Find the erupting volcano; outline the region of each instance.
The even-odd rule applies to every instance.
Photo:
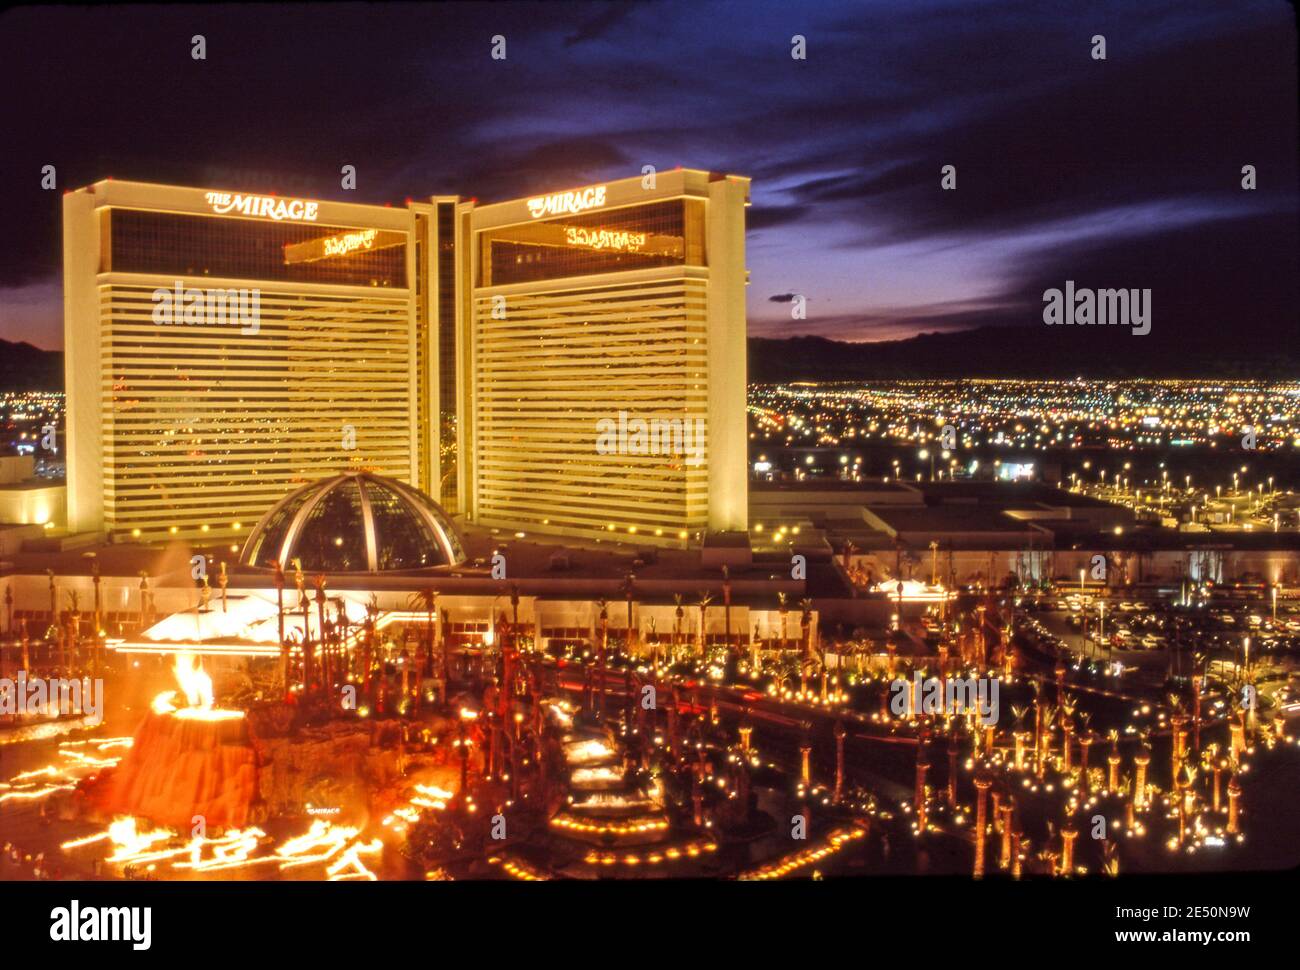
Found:
[[[178,653],[174,670],[181,691],[166,691],[157,695],[134,737],[134,743],[124,761],[106,778],[98,808],[109,814],[143,817],[181,830],[193,827],[195,816],[201,816],[207,826],[219,828],[246,826],[257,791],[257,763],[243,711],[215,708],[212,680],[191,654]],[[178,693],[183,694],[188,706],[176,707]]]

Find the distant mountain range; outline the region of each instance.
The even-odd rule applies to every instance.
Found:
[[[924,334],[902,340],[867,343],[840,342],[810,335],[780,339],[754,337],[748,340],[748,381],[756,383],[942,378],[1113,378],[1178,377],[1252,378],[1300,380],[1300,342],[1278,345],[1245,342],[1231,335],[1197,340],[1192,334],[1172,335],[1159,342],[1155,333],[1140,338],[1118,329],[1010,327],[984,327],[961,332]],[[0,340],[0,390],[63,390],[63,353]]]
[[[868,343],[840,342],[810,335],[779,339],[750,337],[748,380],[752,383],[942,378],[1151,378],[1160,377],[1300,379],[1300,352],[1295,341],[1271,345],[1263,340],[1247,341],[1233,333],[1200,337],[1187,333],[1137,336],[1120,328],[987,327],[951,333],[929,333],[902,340]]]
[[[60,392],[63,388],[63,353],[43,350],[25,342],[11,343],[0,338],[0,391],[54,390]]]

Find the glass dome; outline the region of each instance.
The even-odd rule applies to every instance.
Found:
[[[417,489],[392,479],[361,472],[348,472],[307,485],[289,494],[261,518],[245,544],[239,560],[245,566],[271,568],[277,560],[287,569],[295,558],[300,558],[304,572],[366,572],[418,570],[463,563],[465,556],[459,534],[445,512],[436,503]]]

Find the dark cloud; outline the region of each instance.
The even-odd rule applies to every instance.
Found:
[[[1120,328],[1051,328],[1067,347],[1070,340],[1109,340],[1120,353],[1175,357],[1194,349],[1248,350],[1264,355],[1283,346],[1293,347],[1300,332],[1300,284],[1295,271],[1294,254],[1300,250],[1300,232],[1293,214],[1279,213],[1230,218],[1147,237],[1116,241],[1097,240],[1092,246],[1048,250],[1020,267],[1020,279],[1009,287],[1019,306],[1008,322],[1042,327],[1043,291],[1074,279],[1076,287],[1151,289],[1152,327],[1149,334],[1138,338]]]
[[[830,339],[850,341],[881,341],[902,339],[922,333],[948,333],[988,326],[1004,326],[1023,321],[1030,305],[1022,299],[1017,301],[959,301],[931,304],[870,313],[826,314],[810,311],[805,321],[797,321],[781,318],[768,318],[750,321],[749,331],[753,336],[773,337],[791,336],[794,332],[810,334]],[[769,299],[775,302],[785,302],[775,295]]]
[[[0,286],[43,294],[59,279],[60,193],[39,190],[40,166],[56,164],[61,190],[111,176],[399,204],[404,197],[455,192],[489,201],[681,164],[753,176],[753,205],[747,214],[756,334],[776,327],[864,340],[1001,323],[1035,324],[1046,281],[1094,272],[1101,286],[1152,279],[1157,317],[1178,315],[1180,327],[1209,334],[1237,309],[1236,328],[1275,334],[1288,309],[1295,319],[1297,158],[1296,43],[1292,13],[1282,4],[1251,0],[1227,9],[1215,0],[1151,0],[1143,4],[1029,5],[1010,0],[895,0],[868,5],[830,0],[805,8],[779,3],[557,3],[14,9],[0,16],[0,78],[11,95],[0,103],[0,177],[8,232],[0,235]],[[908,306],[859,284],[908,274],[917,252],[949,247],[983,259],[934,276],[933,292],[911,279]],[[768,320],[763,313],[787,287],[839,312],[802,321]],[[337,180],[343,163],[358,167],[358,191],[343,194]],[[188,38],[199,31],[208,39],[208,60],[190,60]],[[62,308],[23,303],[24,317],[57,319]],[[1257,165],[1259,190],[1241,192],[1240,167]],[[789,37],[807,36],[808,61],[790,59]],[[957,191],[940,190],[940,167],[957,166]],[[1090,37],[1106,35],[1108,60],[1092,61]],[[489,59],[492,35],[509,41],[506,61]]]
[[[789,205],[785,206],[773,205],[756,205],[748,211],[746,218],[746,225],[748,229],[755,231],[772,228],[794,222],[807,215],[807,208],[802,205]]]
[[[632,12],[632,3],[609,3],[601,13],[587,21],[564,39],[564,46],[569,47],[605,36],[615,27],[624,22]]]
[[[1101,63],[1088,58],[1086,36],[1060,31],[1042,38],[1039,49],[1055,51],[1056,69],[1045,75],[1031,75],[1024,91],[972,104],[936,131],[926,128],[893,136],[884,151],[896,161],[881,167],[879,146],[845,151],[842,163],[862,170],[806,181],[789,193],[801,206],[823,208],[835,205],[863,226],[862,241],[876,244],[948,234],[976,237],[1024,229],[1160,199],[1198,199],[1227,209],[1241,202],[1240,166],[1248,161],[1275,175],[1266,191],[1279,207],[1293,209],[1297,177],[1296,154],[1295,35],[1276,17],[1255,25],[1183,40],[1166,47],[1134,47],[1133,29],[1111,20],[1109,59]],[[957,190],[942,191],[940,168],[950,163],[957,168]],[[969,49],[984,52],[989,45],[974,41]],[[942,111],[942,99],[931,110]]]

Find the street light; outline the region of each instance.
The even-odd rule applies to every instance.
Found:
[[[917,456],[922,460],[929,459],[930,470],[929,479],[932,483],[934,480],[934,458],[932,453],[927,449],[921,449]]]

